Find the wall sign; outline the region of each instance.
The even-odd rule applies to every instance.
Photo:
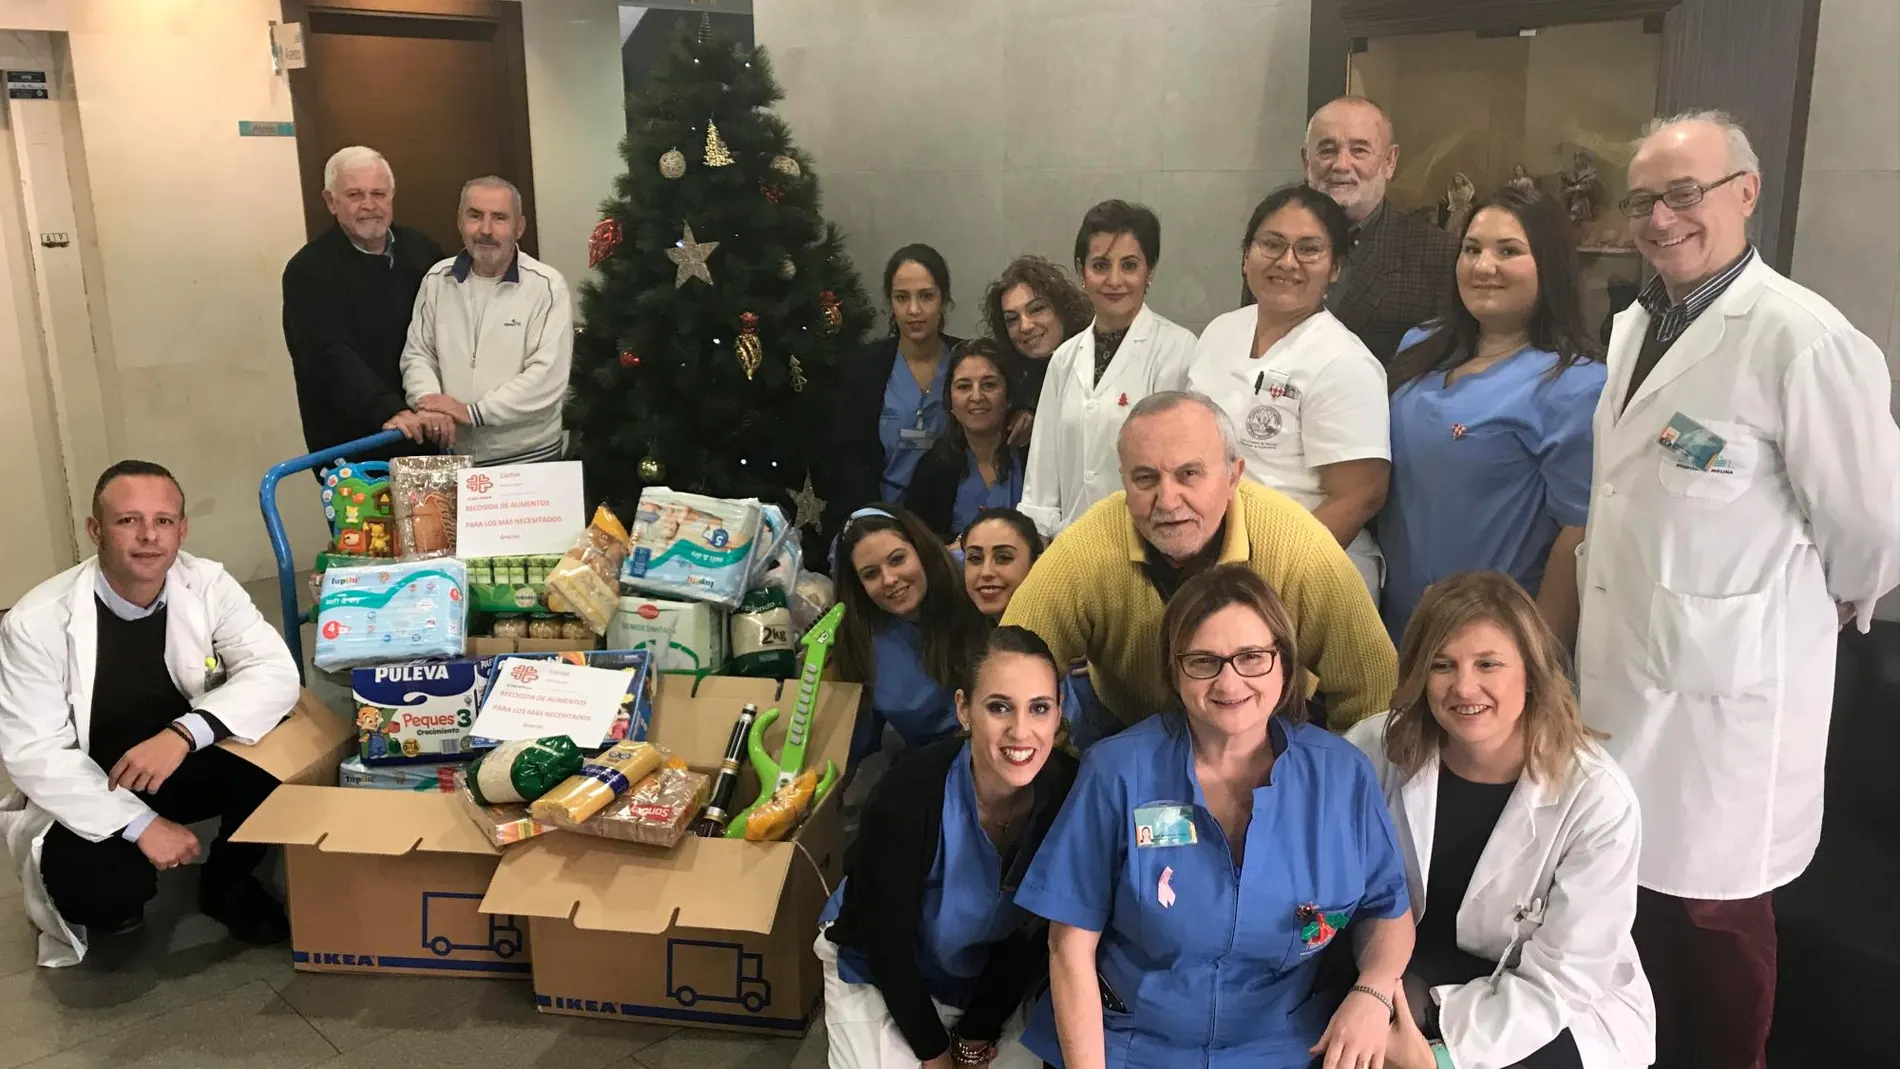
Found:
[[[6,72],[7,95],[9,99],[50,99],[49,88],[45,72],[41,71],[11,70]]]
[[[239,120],[238,125],[239,136],[248,137],[295,137],[294,121],[265,121]]]

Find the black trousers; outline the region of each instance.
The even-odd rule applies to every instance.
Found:
[[[279,784],[274,776],[226,750],[212,747],[190,753],[157,792],[139,795],[160,817],[186,825],[216,817],[220,819],[219,830],[201,869],[201,895],[240,885],[266,857],[267,845],[231,843],[229,837]],[[62,917],[70,924],[113,927],[134,918],[157,893],[157,871],[137,845],[116,834],[100,842],[91,842],[57,823],[48,832],[42,848],[41,875],[49,895]]]
[[[1497,964],[1454,948],[1418,946],[1415,951],[1404,978],[1407,998],[1415,1015],[1423,1014],[1430,1005],[1429,989],[1435,986],[1466,983],[1488,977]],[[1516,1064],[1514,1069],[1582,1069],[1580,1053],[1569,1030],[1565,1029],[1547,1044]],[[1429,1011],[1429,1027],[1421,1026],[1428,1039],[1441,1038],[1436,1025],[1436,1010]]]

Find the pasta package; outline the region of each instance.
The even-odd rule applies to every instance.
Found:
[[[746,816],[745,839],[752,842],[781,841],[788,838],[807,814],[815,794],[818,781],[818,771],[809,769],[802,772],[789,784],[775,792],[773,798],[754,809]]]
[[[465,811],[493,845],[503,847],[555,830],[553,826],[533,819],[527,806],[519,804],[495,805],[484,805],[476,800],[470,788],[467,769],[456,772],[453,791],[460,800]]]
[[[453,555],[455,548],[458,486],[462,471],[472,464],[472,457],[453,455],[395,457],[388,465],[397,550],[402,559],[413,560]]]
[[[686,768],[683,762],[673,758],[667,765],[642,780],[632,790],[572,831],[669,848],[677,844],[687,833],[691,824],[706,804],[710,787],[710,776]]]
[[[468,786],[474,801],[484,806],[532,802],[580,771],[583,761],[579,748],[566,735],[507,742],[479,756],[468,769]]]
[[[591,523],[549,574],[546,585],[551,593],[559,596],[564,608],[580,617],[594,635],[604,635],[618,606],[620,572],[628,551],[629,537],[626,529],[612,512],[603,505],[597,508]]]
[[[577,773],[531,804],[530,811],[534,819],[565,828],[573,828],[585,822],[662,765],[666,755],[650,743],[619,743],[585,763]]]

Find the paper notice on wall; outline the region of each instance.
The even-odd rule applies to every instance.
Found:
[[[462,474],[457,497],[457,555],[465,559],[482,557],[563,554],[587,525],[582,484],[582,464],[576,461],[465,469]]]
[[[304,69],[307,65],[303,25],[299,23],[274,23],[271,29],[273,45],[282,70]]]
[[[476,738],[509,741],[566,735],[583,749],[598,748],[606,739],[624,700],[628,698],[628,676],[620,671],[586,667],[555,660],[505,658],[496,666],[494,681],[470,732]]]

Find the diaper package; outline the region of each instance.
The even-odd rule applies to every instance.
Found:
[[[370,566],[331,568],[325,572],[317,608],[317,637],[313,660],[317,668],[328,671],[365,665],[462,656],[465,650],[466,628],[465,572],[461,562],[451,557],[412,562],[392,561]]]
[[[641,596],[623,596],[607,634],[607,644],[614,649],[646,649],[651,653],[656,670],[662,671],[708,673],[721,671],[726,659],[727,615],[719,607],[705,602],[677,601]]]
[[[390,766],[366,764],[360,756],[351,756],[343,761],[339,768],[338,787],[433,792],[447,792],[453,789],[456,774],[463,766],[458,762],[446,762]]]
[[[661,486],[644,489],[631,531],[632,547],[620,576],[622,584],[658,596],[709,602],[731,609],[738,607],[746,592],[753,565],[754,544],[760,537],[762,523],[759,503],[751,500],[730,500],[672,491]]]

